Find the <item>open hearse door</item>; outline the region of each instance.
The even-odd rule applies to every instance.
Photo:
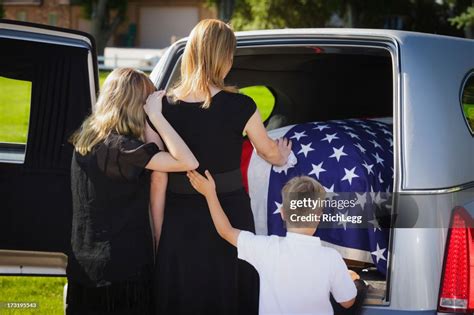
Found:
[[[11,98],[0,98],[5,104],[0,104],[2,109],[1,115],[10,115],[14,112],[25,111],[25,120],[18,125],[13,122],[4,126],[5,132],[0,134],[0,192],[1,196],[0,215],[0,274],[13,274],[64,275],[70,243],[71,205],[70,178],[70,167],[73,146],[67,141],[73,131],[77,129],[94,104],[98,87],[97,61],[94,40],[90,35],[81,32],[46,26],[0,19],[0,77],[2,84],[14,81],[25,86],[25,92],[20,99],[15,99],[16,94],[12,92]],[[8,137],[25,126],[23,138]]]

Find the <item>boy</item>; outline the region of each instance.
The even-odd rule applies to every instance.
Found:
[[[286,223],[287,229],[287,237],[256,235],[247,231],[242,231],[232,227],[219,202],[215,188],[215,183],[210,173],[206,171],[204,177],[194,170],[187,173],[193,187],[206,198],[214,224],[219,235],[237,248],[239,258],[245,260],[254,266],[260,275],[260,291],[259,314],[333,314],[330,298],[330,292],[336,301],[344,308],[349,308],[354,304],[357,291],[355,285],[341,256],[336,250],[322,246],[319,237],[313,237],[317,227],[317,222],[310,225],[291,222],[289,212],[298,214],[298,210],[290,210],[291,197],[304,195],[309,196],[314,200],[323,200],[325,196],[325,189],[315,180],[306,176],[296,177],[290,180],[282,189],[283,203],[281,214]],[[301,210],[299,214],[307,214],[311,209],[306,208]],[[321,207],[316,209],[318,217],[322,212]]]

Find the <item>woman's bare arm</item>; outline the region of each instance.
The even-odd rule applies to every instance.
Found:
[[[268,162],[274,165],[281,166],[285,164],[291,151],[291,142],[286,139],[282,139],[274,140],[269,137],[261,119],[258,109],[251,117],[247,123],[244,129],[248,136],[251,142],[255,148],[258,155]]]
[[[150,201],[151,212],[154,230],[155,242],[155,247],[158,247],[159,242],[161,234],[162,225],[164,216],[164,211],[166,194],[166,190],[168,177],[167,173],[154,171],[151,176]]]
[[[153,171],[151,175],[150,200],[150,204],[153,227],[154,234],[155,240],[155,247],[157,247],[159,243],[160,238],[163,219],[166,194],[167,182],[168,176],[166,172]],[[164,150],[164,144],[159,136],[151,127],[147,121],[145,129],[145,140],[147,143],[152,142],[156,143],[160,149],[160,150]]]

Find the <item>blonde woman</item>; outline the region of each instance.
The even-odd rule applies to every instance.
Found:
[[[207,169],[214,174],[218,196],[233,226],[255,232],[249,197],[243,188],[240,167],[240,159],[243,141],[242,133],[246,133],[260,156],[275,165],[285,165],[292,146],[286,139],[274,141],[268,137],[255,104],[251,98],[238,93],[236,87],[225,85],[224,79],[231,68],[236,44],[236,38],[231,28],[219,20],[207,19],[198,23],[191,32],[182,59],[180,81],[169,90],[168,97],[163,99],[163,114],[183,138],[200,162],[199,173]],[[163,222],[156,261],[155,290],[156,314],[241,314],[250,315],[258,313],[258,275],[254,268],[246,262],[238,260],[236,249],[220,238],[213,225],[206,201],[190,184],[185,173],[169,173],[164,214],[159,214],[161,207],[154,209],[155,216],[163,218],[155,221]],[[152,196],[162,194],[160,188],[152,186]]]
[[[94,111],[72,138],[74,149],[71,167],[71,181],[73,208],[72,235],[71,240],[72,250],[68,258],[67,275],[68,279],[67,314],[149,314],[151,307],[151,285],[150,281],[153,263],[153,241],[148,213],[149,209],[150,171],[181,171],[195,169],[198,164],[193,154],[161,114],[161,102],[164,92],[155,92],[155,87],[143,72],[125,68],[114,70],[106,79]],[[163,143],[155,136],[154,141],[146,143],[145,134],[150,134],[146,121],[146,113],[169,151],[163,152]]]

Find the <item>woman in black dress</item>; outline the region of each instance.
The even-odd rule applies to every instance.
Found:
[[[152,83],[144,73],[131,69],[116,69],[107,77],[93,112],[71,139],[74,147],[71,169],[71,183],[73,206],[72,234],[71,239],[72,251],[68,256],[67,275],[68,279],[67,314],[151,314],[151,275],[153,267],[153,242],[149,216],[150,170],[161,171],[180,171],[197,168],[197,161],[189,149],[161,114],[161,102],[164,92],[156,92]],[[163,144],[161,140],[149,141],[145,135],[155,134],[146,123],[146,112],[169,152],[162,151]]]
[[[254,102],[250,97],[237,93],[237,88],[224,85],[224,79],[231,67],[236,43],[234,33],[228,25],[219,20],[209,19],[202,21],[192,30],[184,52],[181,67],[181,79],[169,92],[167,98],[163,98],[163,114],[192,150],[200,164],[198,171],[209,170],[215,177],[219,199],[231,222],[236,228],[254,231],[254,223],[249,197],[243,188],[240,167],[240,161],[244,131],[260,155],[272,164],[285,165],[292,146],[286,139],[275,141],[268,137]],[[205,199],[193,189],[184,173],[169,173],[168,185],[159,245],[156,260],[154,289],[155,314],[243,314],[247,315],[258,314],[258,275],[254,268],[246,262],[238,260],[235,248],[219,237],[213,225]],[[158,192],[152,187],[152,195]]]

